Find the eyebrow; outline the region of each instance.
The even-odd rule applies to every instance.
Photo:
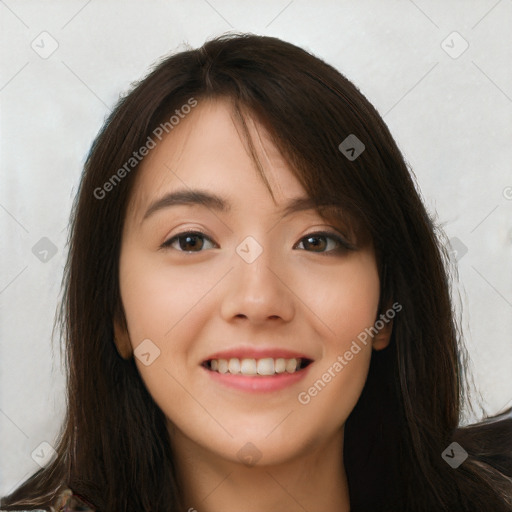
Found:
[[[169,193],[151,204],[144,215],[143,221],[152,215],[161,210],[180,205],[193,206],[202,206],[219,212],[226,213],[231,210],[231,205],[228,200],[216,194],[196,189],[191,189],[187,190],[180,190]],[[288,202],[282,210],[283,218],[296,212],[314,209],[316,210],[318,206],[314,200],[308,197],[294,198]]]

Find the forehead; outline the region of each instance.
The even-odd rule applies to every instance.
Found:
[[[261,201],[263,192],[270,195],[257,171],[255,162],[239,122],[235,117],[230,103],[220,100],[206,100],[198,103],[197,107],[180,121],[147,155],[141,163],[136,176],[129,210],[131,214],[143,215],[142,210],[157,197],[176,189],[197,188],[221,191],[226,190],[225,196],[230,196],[234,202]],[[272,142],[266,129],[250,116],[244,117],[259,161],[275,197],[278,202],[284,201],[288,198],[305,196],[305,191],[291,171],[286,161]]]

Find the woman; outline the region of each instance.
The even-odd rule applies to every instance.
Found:
[[[251,35],[228,35],[166,59],[120,101],[91,148],[74,211],[62,317],[68,356],[68,408],[55,459],[2,501],[5,511],[38,507],[106,511],[242,510],[375,511],[512,511],[511,418],[458,428],[464,385],[464,353],[450,303],[447,257],[399,150],[380,116],[353,84],[325,62],[280,39]]]

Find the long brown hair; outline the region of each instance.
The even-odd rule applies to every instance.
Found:
[[[144,386],[133,359],[121,359],[113,340],[113,316],[122,314],[118,269],[123,222],[138,166],[125,167],[135,151],[144,146],[160,124],[193,98],[199,102],[211,98],[228,98],[244,127],[245,115],[253,115],[263,123],[309,196],[321,204],[329,198],[358,219],[374,240],[381,282],[381,308],[396,300],[404,309],[394,320],[390,346],[373,354],[366,386],[345,427],[344,460],[348,478],[352,511],[512,511],[512,419],[459,428],[465,385],[466,356],[451,305],[449,259],[441,241],[441,231],[427,213],[403,157],[381,117],[359,90],[334,68],[300,48],[276,38],[233,33],[208,41],[200,48],[168,56],[126,96],[121,99],[92,145],[73,210],[61,318],[66,354],[68,404],[54,459],[1,501],[3,509],[48,508],[62,487],[68,486],[101,511],[175,511],[181,506],[179,483],[163,414]],[[468,453],[468,458],[455,470],[441,455],[454,440]],[[364,143],[365,150],[357,159],[348,159],[338,147],[351,133]],[[122,179],[108,182],[125,165]]]

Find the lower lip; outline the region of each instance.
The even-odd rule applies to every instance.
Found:
[[[233,375],[228,373],[224,374],[202,367],[214,381],[231,388],[254,393],[277,391],[293,385],[304,378],[312,365],[311,362],[306,368],[292,373],[288,373],[276,374],[272,376],[253,376]]]

